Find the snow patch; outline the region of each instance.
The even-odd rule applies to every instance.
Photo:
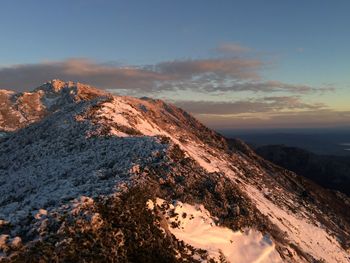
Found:
[[[143,115],[144,111],[140,108],[136,109],[124,98],[115,96],[111,102],[105,102],[97,113],[97,118],[107,119],[119,125],[136,130],[146,136],[159,136],[159,135],[168,137],[184,151],[196,161],[205,169],[209,172],[216,172],[219,170],[216,163],[212,163],[205,157],[207,154],[205,146],[195,141],[191,141],[191,143],[181,143],[180,138],[185,136],[175,137],[175,133],[171,133],[161,128],[156,124],[150,121]],[[113,135],[120,137],[125,137],[129,135],[113,127],[110,132]],[[174,128],[170,125],[169,129]]]
[[[221,252],[230,262],[245,263],[253,262],[258,263],[267,263],[282,262],[280,255],[276,250],[273,242],[267,235],[263,235],[257,230],[247,228],[243,232],[239,231],[233,231],[229,228],[218,226],[203,205],[192,205],[180,202],[170,205],[166,215],[169,225],[169,231],[179,239],[192,246],[198,248],[208,251],[209,256],[218,260]],[[156,204],[161,207],[165,202],[164,200],[157,198]],[[155,206],[154,203],[149,201],[147,205],[150,210]]]

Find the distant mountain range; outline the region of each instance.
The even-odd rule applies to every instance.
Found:
[[[244,131],[221,131],[227,138],[240,138],[252,146],[257,147],[268,145],[283,145],[300,148],[321,155],[329,155],[350,156],[350,128],[339,129],[309,129],[287,130],[260,130],[254,131],[250,130]]]
[[[278,165],[310,179],[326,188],[338,190],[350,196],[350,156],[320,155],[315,154],[303,149],[281,145],[267,145],[265,146],[257,147],[255,150],[257,154],[270,161]]]
[[[0,91],[0,203],[0,262],[245,262],[349,262],[350,234],[350,200],[346,195],[325,189],[308,179],[265,160],[241,140],[229,140],[206,127],[185,111],[160,100],[112,95],[83,84],[52,80],[30,92],[18,93]]]

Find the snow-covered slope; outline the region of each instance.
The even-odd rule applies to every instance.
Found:
[[[186,259],[193,262],[226,259],[232,262],[314,262],[318,260],[328,262],[349,262],[350,219],[350,200],[341,194],[330,192],[295,174],[273,165],[257,156],[241,141],[230,148],[223,137],[203,125],[183,110],[159,100],[114,96],[82,84],[54,80],[43,85],[30,93],[14,94],[10,92],[0,92],[0,130],[13,132],[0,138],[0,230],[1,237],[0,250],[6,258],[34,253],[30,248],[39,244],[37,240],[52,248],[49,253],[68,252],[60,246],[69,240],[62,227],[74,221],[74,229],[81,224],[95,235],[109,235],[100,233],[114,209],[106,211],[110,203],[101,200],[113,198],[113,203],[120,203],[124,196],[137,186],[142,195],[140,200],[133,198],[124,210],[147,214],[149,218],[154,217],[151,225],[163,230],[156,237],[139,240],[139,249],[148,242],[167,242],[166,262],[177,262]],[[156,204],[160,198],[168,202],[175,202],[174,211],[193,215],[193,221],[184,220],[177,222],[166,216],[167,209],[160,213],[141,208],[152,202]],[[116,233],[112,238],[115,242],[105,249],[122,249],[128,262],[135,254],[135,248],[128,250],[126,246],[130,233],[118,223],[113,227],[125,236],[120,242]],[[80,204],[81,196],[93,197],[95,201],[83,208],[84,213],[72,213],[75,202]],[[20,250],[12,243],[19,238],[24,240]],[[67,218],[58,216],[67,213],[74,216],[67,223]],[[52,236],[62,239],[53,243]],[[80,240],[72,240],[74,245],[80,244]],[[150,186],[153,190],[146,195],[147,190]],[[134,212],[128,212],[128,221]],[[96,219],[101,227],[95,228]],[[197,251],[206,251],[204,256]]]
[[[191,205],[180,202],[175,202],[175,204],[169,204],[164,200],[157,198],[155,204],[151,199],[147,204],[152,211],[156,205],[160,209],[165,210],[169,225],[172,225],[169,229],[177,238],[195,247],[205,249],[211,257],[220,261],[220,256],[224,257],[231,262],[238,262],[243,263],[247,262],[268,263],[272,263],[283,262],[275,248],[274,244],[268,235],[263,236],[259,231],[251,229],[245,229],[237,231],[233,231],[226,227],[218,226],[210,214],[203,205]]]

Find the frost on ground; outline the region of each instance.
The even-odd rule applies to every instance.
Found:
[[[269,263],[282,262],[280,255],[276,250],[273,242],[268,235],[263,235],[257,230],[247,228],[243,231],[233,231],[229,228],[218,226],[203,205],[192,205],[184,203],[178,201],[173,204],[169,204],[164,200],[157,198],[156,203],[159,209],[164,209],[166,213],[165,216],[168,222],[170,232],[177,238],[194,247],[208,251],[209,256],[219,261],[222,255],[230,262],[243,263],[249,262],[262,263]],[[148,203],[148,208],[153,209],[155,205],[151,200]]]
[[[133,166],[155,161],[159,152],[165,151],[165,145],[160,144],[156,138],[143,136],[126,138],[95,136],[90,137],[86,135],[92,127],[87,121],[77,121],[75,117],[79,111],[75,106],[73,110],[68,108],[64,111],[57,112],[39,123],[22,130],[2,142],[0,150],[0,218],[15,224],[24,218],[42,208],[50,210],[69,200],[83,196],[97,196],[112,193],[118,183],[129,180]],[[81,104],[80,111],[88,105]]]

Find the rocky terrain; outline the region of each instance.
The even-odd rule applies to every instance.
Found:
[[[346,196],[329,191],[298,175],[273,164],[257,155],[241,141],[237,140],[228,143],[224,137],[207,128],[183,110],[159,100],[111,95],[83,84],[53,80],[30,92],[17,94],[6,91],[0,91],[0,199],[0,262],[349,262],[350,218],[350,201]]]

